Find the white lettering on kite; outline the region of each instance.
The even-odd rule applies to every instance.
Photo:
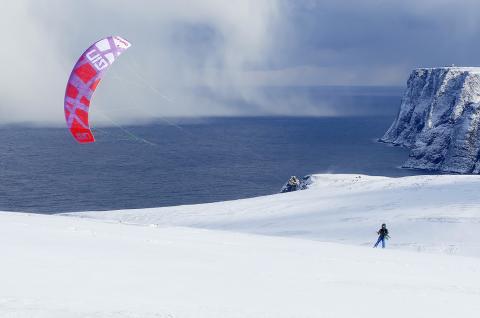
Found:
[[[96,49],[93,49],[87,53],[86,56],[89,61],[93,64],[98,71],[99,71],[107,67],[108,67],[109,64]]]

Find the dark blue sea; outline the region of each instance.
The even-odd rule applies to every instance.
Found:
[[[98,142],[87,145],[77,145],[65,128],[37,128],[19,125],[0,127],[0,211],[16,211],[46,213],[155,207],[229,200],[277,193],[285,181],[292,175],[301,176],[314,173],[352,173],[398,177],[419,173],[397,168],[407,159],[408,151],[376,142],[394,120],[400,101],[400,93],[352,96],[333,98],[340,108],[354,109],[360,113],[337,117],[259,117],[176,119],[172,125],[160,120],[147,125],[95,128],[94,133]]]

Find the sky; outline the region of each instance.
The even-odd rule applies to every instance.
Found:
[[[431,67],[449,65],[480,66],[480,1],[404,0],[400,1],[378,0],[181,0],[171,1],[81,0],[15,0],[0,3],[0,36],[5,44],[0,52],[2,63],[0,75],[0,123],[59,124],[63,122],[63,99],[66,82],[73,66],[80,55],[94,41],[109,35],[120,35],[134,44],[111,68],[97,90],[91,110],[94,121],[136,123],[160,117],[193,116],[286,115],[342,115],[333,106],[298,93],[286,97],[265,92],[266,87],[283,88],[329,86],[404,86],[411,70],[418,67]]]

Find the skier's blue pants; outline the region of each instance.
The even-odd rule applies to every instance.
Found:
[[[379,236],[378,240],[377,241],[374,246],[375,249],[381,241],[382,244],[382,248],[385,248],[385,237],[383,236]]]

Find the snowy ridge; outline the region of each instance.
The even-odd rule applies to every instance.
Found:
[[[384,311],[391,318],[420,317],[477,317],[480,310],[480,258],[446,255],[453,254],[480,256],[480,212],[480,176],[422,176],[394,178],[347,175],[314,175],[311,188],[303,191],[235,201],[189,206],[136,210],[72,213],[64,215],[41,215],[0,212],[1,254],[0,317],[31,318],[140,318],[312,318],[316,317],[365,318]],[[386,220],[392,235],[386,250],[371,248],[379,224]],[[437,252],[441,254],[418,253],[417,251]],[[409,249],[417,252],[397,250]]]
[[[366,246],[371,246],[378,226],[385,221],[390,227],[392,238],[388,243],[389,248],[463,255],[480,257],[480,196],[480,177],[471,175],[467,176],[455,175],[417,176],[396,178],[350,175],[327,175],[312,175],[313,183],[308,190],[241,200],[196,205],[134,210],[71,213],[66,215],[132,224],[149,225],[162,227],[171,226],[179,226],[289,237],[293,237]]]
[[[480,137],[478,129],[480,117],[480,68],[466,67],[443,67],[439,68],[423,68],[414,70],[409,77],[406,91],[402,100],[398,116],[390,128],[381,139],[381,141],[412,148],[409,158],[405,163],[403,167],[438,171],[464,173],[480,173],[479,155],[480,151]]]

